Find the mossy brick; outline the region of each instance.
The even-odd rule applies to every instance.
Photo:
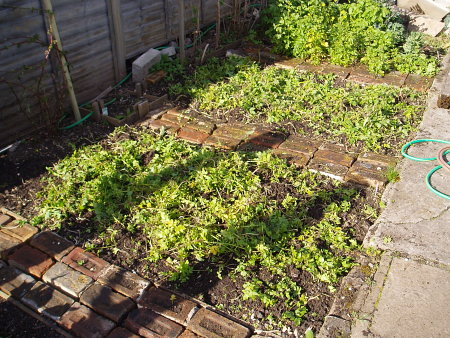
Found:
[[[122,327],[117,327],[106,337],[109,338],[138,338],[141,337],[137,335],[126,329]]]
[[[163,128],[165,130],[170,134],[176,134],[179,130],[182,127],[178,124],[174,123],[170,121],[162,120],[151,120],[147,123],[143,124],[145,126],[155,131],[157,131]]]
[[[6,259],[9,254],[21,244],[21,242],[15,238],[12,237],[0,232],[0,258],[2,259]]]
[[[373,153],[367,152],[369,153],[364,153],[359,156],[357,160],[357,162],[363,162],[372,164],[377,167],[384,168],[393,167],[397,164],[397,159],[395,157]]]
[[[296,69],[302,72],[303,72],[319,73],[323,71],[324,67],[323,65],[313,65],[309,63],[302,63],[296,67]]]
[[[313,155],[321,145],[321,142],[307,138],[302,136],[294,135],[290,135],[278,148],[278,149],[287,151],[292,152],[300,153],[311,158]]]
[[[161,116],[161,120],[166,121],[168,121],[179,125],[182,126],[186,125],[192,119],[187,114],[183,113],[183,112],[173,108],[174,109],[171,109]]]
[[[192,301],[166,290],[157,287],[153,287],[144,292],[144,293],[138,302],[139,306],[149,309],[155,312],[181,324],[185,324],[188,320],[189,316],[193,310],[197,307],[196,303]]]
[[[183,330],[183,326],[168,319],[148,309],[141,308],[136,310],[132,311],[125,321],[125,326],[132,331],[144,337],[164,337],[173,338],[178,337]]]
[[[348,172],[345,177],[345,181],[362,185],[367,186],[378,188],[383,187],[387,182],[387,178],[383,171],[378,172],[376,171],[359,166],[352,166]]]
[[[28,224],[22,224],[17,221],[13,221],[7,224],[7,225],[0,228],[0,232],[2,232],[8,235],[17,239],[22,242],[26,241],[33,236],[38,232],[38,229]]]
[[[249,328],[238,323],[230,319],[208,309],[202,308],[194,315],[186,328],[201,336],[213,338],[222,338],[226,337],[241,338],[250,336],[252,332]]]
[[[356,66],[350,68],[350,73],[348,77],[347,78],[348,81],[354,82],[362,84],[379,84],[382,78],[374,74],[369,72],[368,68],[365,66]]]
[[[1,226],[5,225],[9,223],[14,219],[8,215],[4,214],[0,214],[0,226]]]
[[[75,302],[59,320],[58,324],[65,329],[73,333],[78,337],[84,338],[99,337],[104,337],[113,330],[116,325],[114,322],[99,315],[87,307]]]
[[[408,74],[404,84],[405,87],[408,87],[418,91],[425,92],[430,88],[433,82],[433,79],[414,74]]]
[[[246,126],[235,124],[223,124],[225,125],[218,126],[216,130],[213,132],[213,136],[220,137],[225,137],[238,140],[241,141],[246,139],[250,135],[254,132],[255,128],[254,126]]]
[[[246,141],[241,143],[240,143],[238,147],[237,148],[238,151],[245,152],[261,152],[268,151],[271,149],[267,147],[262,145],[257,144],[250,142]]]
[[[338,180],[342,180],[347,173],[349,168],[345,166],[314,158],[308,163],[308,169],[314,172],[318,172],[324,175]]]
[[[76,247],[67,255],[63,258],[62,262],[68,265],[74,269],[96,280],[102,272],[102,270],[108,267],[109,263],[89,252],[84,251],[82,248]]]
[[[297,69],[299,65],[300,65],[304,62],[303,61],[302,59],[295,58],[291,58],[291,59],[279,61],[280,62],[275,62],[274,65],[275,66],[279,68],[286,69]]]
[[[216,124],[211,120],[205,118],[199,117],[193,119],[187,123],[186,122],[186,127],[208,134],[211,134],[216,127]]]
[[[39,281],[21,298],[22,302],[38,312],[56,321],[58,321],[63,314],[67,311],[74,302],[74,300],[68,296],[50,286]]]
[[[278,146],[284,142],[287,136],[281,133],[269,130],[261,129],[260,130],[256,130],[252,135],[250,135],[248,139],[251,143],[269,148],[274,149],[278,148]]]
[[[53,260],[46,254],[37,249],[33,248],[26,244],[21,246],[10,255],[9,254],[8,260],[9,264],[18,268],[23,271],[28,273],[36,277],[41,278],[44,273],[53,265]]]
[[[300,168],[301,168],[305,167],[308,163],[310,159],[311,158],[301,153],[298,153],[287,150],[278,149],[274,149],[271,153],[280,158],[286,159],[288,162],[293,164]]]
[[[345,153],[337,152],[328,150],[324,150],[318,149],[314,154],[314,158],[323,162],[330,163],[342,166],[349,167],[351,166],[355,159],[354,157],[349,155]]]
[[[73,243],[51,231],[44,231],[35,235],[30,241],[30,245],[42,251],[58,261],[59,261],[68,253],[75,247]]]
[[[36,281],[34,278],[13,267],[9,266],[6,266],[0,269],[0,290],[9,295],[17,299],[19,299],[23,296],[32,288]]]
[[[105,269],[98,279],[99,282],[110,287],[114,290],[122,294],[135,300],[138,298],[149,285],[151,282],[135,274],[124,269],[114,265],[110,265],[109,267]]]
[[[211,135],[204,141],[204,145],[227,150],[233,150],[237,148],[241,141],[240,139],[236,139],[227,137],[223,137],[212,135]]]
[[[91,308],[98,313],[116,322],[120,322],[125,315],[135,307],[135,303],[131,299],[116,292],[107,286],[96,283],[86,289],[82,294],[80,298],[81,303]]]
[[[177,136],[182,139],[191,143],[198,144],[202,144],[209,136],[209,134],[187,127],[183,127],[179,131]]]
[[[329,64],[322,64],[323,68],[320,72],[320,73],[325,74],[333,74],[341,78],[341,79],[345,79],[349,76],[350,72],[349,68],[335,65]]]
[[[79,297],[82,291],[92,284],[93,279],[73,269],[67,265],[59,262],[56,262],[42,277],[43,281],[47,283],[52,285],[58,289],[71,296],[77,298]]]

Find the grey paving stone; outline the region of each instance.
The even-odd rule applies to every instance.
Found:
[[[83,290],[85,290],[88,286],[92,284],[93,280],[92,278],[81,273],[73,269],[67,265],[59,262],[57,262],[43,275],[43,281],[54,286],[64,292],[73,297],[78,298]]]
[[[56,321],[67,311],[74,302],[74,300],[68,296],[62,293],[55,289],[50,286],[38,281],[22,298],[22,303],[29,305],[33,309]]]
[[[9,295],[15,298],[20,299],[25,293],[29,291],[36,282],[34,278],[28,275],[13,267],[9,266],[5,266],[0,269],[0,290]]]
[[[449,323],[450,313],[450,273],[447,269],[443,269],[402,258],[394,258],[375,313],[372,322],[371,330],[374,335],[384,337],[450,337],[450,327]]]

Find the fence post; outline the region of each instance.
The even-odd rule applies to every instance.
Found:
[[[126,74],[126,65],[125,46],[122,25],[120,6],[120,0],[106,0],[108,8],[108,20],[109,18],[112,45],[114,65],[115,74],[115,78],[117,82],[121,80]]]
[[[179,29],[180,55],[180,59],[183,60],[185,59],[185,7],[184,0],[179,0]]]
[[[61,63],[65,80],[66,82],[72,108],[76,121],[81,120],[81,117],[71,78],[71,76],[67,65],[68,63],[65,57],[64,53],[61,53]],[[42,4],[50,26],[50,32],[56,41],[58,49],[62,52],[63,48],[57,25],[52,6],[51,0],[42,0]]]

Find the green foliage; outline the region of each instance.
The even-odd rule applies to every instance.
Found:
[[[382,75],[388,71],[396,69],[402,72],[411,72],[431,76],[436,74],[438,69],[428,65],[437,63],[436,58],[425,55],[422,51],[418,51],[422,60],[411,66],[412,58],[407,58],[402,51],[409,55],[410,42],[416,38],[417,34],[406,40],[407,45],[402,47],[407,35],[404,25],[400,21],[397,15],[390,10],[382,1],[374,0],[357,0],[346,2],[311,0],[280,0],[271,2],[265,13],[264,22],[268,28],[267,33],[272,40],[277,51],[307,60],[313,64],[317,64],[328,58],[332,64],[347,66],[360,62],[366,64],[371,72]]]
[[[172,82],[177,81],[184,76],[185,72],[185,67],[182,62],[178,59],[172,59],[166,55],[162,55],[160,62],[154,65],[149,69],[149,74],[158,71],[163,70],[167,73],[164,79],[167,82]]]
[[[223,112],[239,108],[248,121],[264,119],[268,122],[301,121],[307,130],[313,130],[316,134],[333,139],[344,136],[351,145],[362,144],[365,149],[373,151],[381,151],[395,145],[400,145],[413,130],[419,121],[423,109],[421,105],[423,97],[418,93],[406,88],[400,89],[384,85],[371,85],[363,87],[349,83],[342,87],[337,86],[333,75],[317,75],[269,67],[261,70],[256,64],[252,64],[226,80],[193,92],[198,107],[206,111],[219,110]]]
[[[199,149],[167,136],[120,128],[101,145],[94,145],[79,149],[50,169],[41,195],[44,199],[36,222],[42,222],[50,228],[61,227],[61,222],[90,213],[95,217],[85,231],[99,233],[106,244],[113,246],[118,231],[144,235],[146,239],[147,259],[151,263],[164,263],[171,271],[169,276],[172,280],[185,281],[190,278],[195,264],[207,260],[211,262],[235,261],[238,265],[230,272],[234,276],[242,276],[246,281],[242,291],[243,299],[258,299],[268,308],[283,305],[285,310],[281,320],[299,323],[307,310],[308,297],[287,271],[292,268],[307,271],[316,279],[330,284],[331,290],[339,278],[353,266],[353,258],[360,248],[347,232],[341,226],[341,216],[349,211],[358,194],[355,190],[342,187],[339,182],[321,178],[307,171],[301,171],[268,153],[226,153],[205,149]],[[285,187],[282,197],[272,194],[274,186]],[[269,273],[270,278],[263,279],[258,277],[262,271]]]

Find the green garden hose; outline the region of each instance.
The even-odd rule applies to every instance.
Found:
[[[435,160],[439,160],[441,164],[433,168],[427,175],[425,179],[426,184],[429,189],[435,194],[448,200],[450,200],[450,196],[438,190],[432,186],[431,182],[431,178],[433,174],[442,168],[449,169],[450,161],[446,162],[443,157],[446,154],[450,153],[450,148],[448,145],[440,150],[437,157],[425,158],[416,157],[408,154],[407,151],[410,146],[414,144],[428,142],[433,142],[437,143],[450,144],[450,141],[430,139],[420,139],[409,142],[402,147],[401,153],[404,157],[415,161],[422,162]]]

